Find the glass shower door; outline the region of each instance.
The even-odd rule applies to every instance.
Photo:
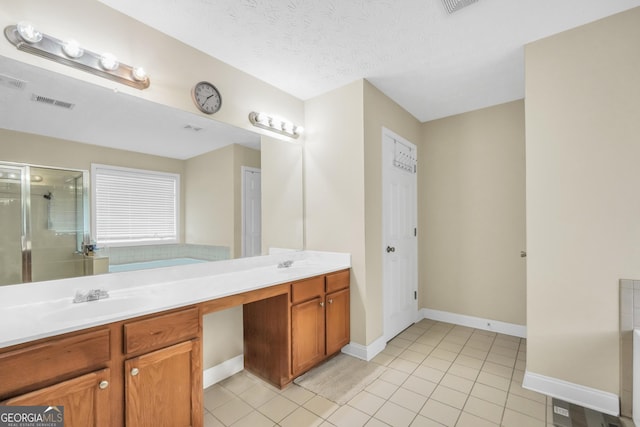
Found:
[[[0,285],[14,284],[31,280],[29,264],[28,242],[25,238],[27,223],[23,215],[28,200],[24,194],[28,189],[25,182],[26,172],[25,167],[0,164]]]

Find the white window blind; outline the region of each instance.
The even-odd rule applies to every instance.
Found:
[[[92,164],[93,184],[92,196],[94,208],[94,235],[98,244],[176,243],[178,239],[179,175],[167,173]]]

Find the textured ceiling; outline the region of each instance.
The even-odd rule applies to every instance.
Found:
[[[524,44],[640,5],[639,0],[481,0],[451,15],[447,14],[440,0],[99,0],[104,3],[146,24],[304,100],[364,77],[421,121],[426,121],[510,101],[524,97]]]

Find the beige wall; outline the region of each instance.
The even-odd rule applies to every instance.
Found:
[[[382,127],[386,128],[418,146],[420,145],[420,122],[367,81],[364,81],[364,148],[365,170],[365,234],[366,270],[367,344],[378,338],[383,334],[383,313],[382,250],[383,246],[382,235]]]
[[[305,223],[306,249],[345,252],[351,253],[352,268],[351,281],[351,340],[362,345],[367,344],[366,324],[367,312],[365,266],[364,181],[363,81],[360,80],[305,102],[306,119],[304,159],[305,179]]]
[[[640,157],[640,7],[626,12],[531,44],[526,47],[526,104],[527,232],[528,258],[527,284],[528,371],[617,394],[619,390],[619,365],[618,342],[619,323],[618,300],[620,278],[640,279],[640,169],[637,164]]]
[[[522,325],[526,324],[526,264],[519,252],[525,249],[525,157],[524,101],[516,101],[497,106],[424,123],[421,149],[419,151],[419,187],[420,307]]]

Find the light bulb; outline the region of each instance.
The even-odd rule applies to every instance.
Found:
[[[100,64],[105,70],[112,71],[116,70],[119,67],[119,63],[117,59],[113,54],[109,53],[104,53],[100,58]]]
[[[143,81],[147,79],[147,75],[145,70],[141,67],[134,67],[132,70],[132,77],[137,81]]]
[[[301,135],[304,131],[304,127],[300,126],[296,126],[293,131],[293,133],[297,135]]]
[[[36,43],[41,41],[43,37],[42,33],[35,28],[30,22],[22,21],[17,24],[17,30],[20,35],[23,39],[29,43]]]
[[[65,41],[62,47],[64,53],[69,57],[75,59],[81,57],[84,53],[84,51],[77,41],[72,39]]]

